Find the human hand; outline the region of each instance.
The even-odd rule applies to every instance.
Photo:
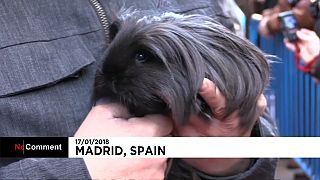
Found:
[[[132,119],[125,108],[119,105],[113,104],[101,104],[92,108],[88,115],[74,136],[77,137],[140,137],[144,136],[149,137],[153,137],[170,136],[172,129],[172,121],[168,118],[161,115],[149,115],[139,118],[133,117]],[[151,158],[146,159],[136,158],[132,159],[126,158],[121,159],[109,158],[97,159],[99,158],[84,158],[85,163],[92,179],[120,179],[125,177],[127,179],[164,179],[164,175],[166,167],[166,158]]]
[[[266,37],[270,37],[271,35],[271,33],[268,26],[269,18],[270,20],[269,16],[264,16],[261,20],[258,27],[259,33],[262,36]]]
[[[249,137],[254,126],[255,122],[252,123],[248,129],[243,129],[240,125],[240,117],[237,111],[233,113],[229,116],[225,118],[222,118],[224,114],[224,108],[226,105],[226,100],[219,90],[214,84],[213,82],[207,79],[204,79],[203,84],[199,92],[200,96],[201,95],[211,108],[214,115],[214,117],[210,122],[206,122],[194,115],[186,126],[180,126],[175,128],[175,132],[177,136],[187,136],[220,137],[229,137],[227,136],[235,137],[240,136]],[[192,159],[188,158],[182,160],[197,169],[208,174],[211,174],[219,176],[228,176],[237,174],[246,170],[250,163],[250,159],[230,158],[207,158]],[[263,113],[267,105],[265,97],[261,95],[257,103],[257,105],[259,110],[256,114],[255,119],[258,119],[261,114]]]
[[[278,14],[282,11],[287,8],[287,2],[282,2],[282,5],[281,4],[279,0],[279,4],[273,8],[269,9],[263,11],[262,16],[262,18],[259,24],[258,30],[260,35],[267,38],[271,38],[274,33],[280,31],[280,23],[278,19]],[[283,3],[284,3],[286,4],[283,5]],[[284,6],[286,7],[283,7]]]
[[[297,43],[298,48],[299,46],[300,52],[300,56],[304,63],[308,63],[309,62],[319,55],[320,49],[320,42],[319,38],[315,32],[310,30],[305,29],[301,29],[296,33],[299,39]],[[287,48],[291,51],[295,52],[296,50],[296,45],[293,43],[288,41],[288,39],[284,39],[284,42]]]
[[[278,13],[277,13],[267,16],[263,17],[259,24],[258,30],[259,28],[259,33],[260,35],[268,38],[272,37],[273,34],[281,31],[281,25],[279,20],[278,19]]]

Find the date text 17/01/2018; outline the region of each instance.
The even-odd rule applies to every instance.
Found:
[[[124,150],[121,146],[76,146],[76,155],[90,155],[117,156],[126,156],[126,152]],[[129,150],[131,152],[129,152],[131,156],[137,156],[141,155],[145,156],[152,155],[158,156],[161,155],[165,155],[165,150],[166,152],[165,146],[131,146]]]

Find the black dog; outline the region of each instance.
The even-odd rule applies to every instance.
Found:
[[[186,123],[191,114],[197,114],[206,120],[212,118],[212,114],[209,108],[198,95],[198,91],[205,77],[213,81],[226,98],[225,116],[229,115],[237,109],[241,118],[241,125],[248,125],[252,121],[257,109],[256,104],[260,94],[264,91],[269,79],[269,68],[267,60],[262,52],[248,41],[237,36],[211,18],[203,15],[190,15],[186,16],[170,13],[166,13],[159,16],[146,16],[139,18],[135,13],[121,16],[110,25],[110,37],[111,43],[106,53],[103,66],[97,76],[96,87],[96,96],[112,98],[126,106],[133,115],[140,116],[153,113],[160,113],[168,115],[181,124]]]

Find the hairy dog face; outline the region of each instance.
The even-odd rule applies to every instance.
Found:
[[[248,41],[237,36],[211,18],[203,15],[192,15],[184,16],[171,13],[166,13],[159,16],[137,18],[134,13],[131,15],[123,16],[114,21],[110,27],[110,35],[111,43],[106,53],[101,71],[97,73],[96,88],[97,97],[108,97],[125,105],[133,115],[140,116],[153,113],[160,113],[169,115],[180,124],[185,124],[193,113],[207,120],[212,118],[212,112],[197,93],[205,77],[213,81],[226,98],[227,102],[224,112],[226,117],[237,109],[240,116],[242,127],[251,123],[257,110],[256,102],[268,83],[269,77],[269,66],[263,53]]]

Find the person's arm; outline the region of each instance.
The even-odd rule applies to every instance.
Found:
[[[262,19],[260,22],[259,27],[259,31],[260,35],[268,37],[281,30],[280,23],[278,20],[278,14],[283,11],[289,10],[290,9],[287,3],[282,0],[278,0],[277,4],[275,7],[268,9],[264,10],[262,13],[263,18]]]

